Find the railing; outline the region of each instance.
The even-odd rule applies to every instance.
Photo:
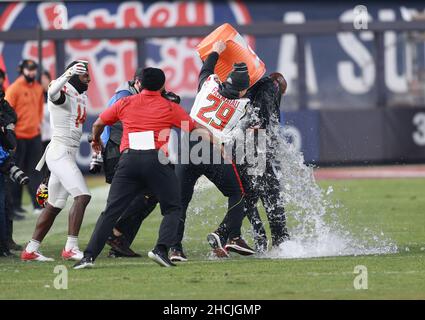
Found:
[[[297,60],[298,76],[297,89],[299,97],[298,101],[300,109],[306,108],[308,96],[306,83],[305,38],[309,36],[331,34],[343,32],[359,32],[366,31],[373,32],[375,37],[376,81],[377,87],[376,106],[381,107],[387,106],[387,97],[385,85],[384,32],[389,31],[403,32],[420,31],[425,31],[425,22],[421,21],[407,22],[403,21],[389,22],[369,22],[366,29],[356,29],[352,23],[343,23],[336,21],[315,21],[298,24],[288,24],[280,22],[266,22],[234,26],[242,35],[263,36],[277,36],[285,34],[294,34],[297,39]],[[0,41],[8,42],[37,41],[38,47],[39,61],[42,62],[42,41],[49,40],[54,41],[56,50],[56,69],[58,73],[64,72],[65,58],[65,41],[79,39],[117,39],[134,40],[136,44],[138,66],[143,66],[146,59],[146,50],[145,45],[146,39],[153,38],[184,37],[202,37],[214,30],[218,25],[194,26],[164,28],[150,28],[98,29],[50,30],[35,29],[29,30],[12,30],[5,32],[0,32]]]

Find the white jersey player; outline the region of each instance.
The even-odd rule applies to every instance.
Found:
[[[197,95],[193,106],[190,115],[194,120],[209,129],[216,139],[220,142],[225,142],[231,139],[231,133],[245,113],[246,111],[246,107],[250,100],[248,98],[230,99],[223,96],[219,91],[220,87],[220,83],[216,75],[212,74],[203,82],[201,89]]]
[[[85,210],[90,200],[91,196],[82,174],[76,163],[76,156],[79,148],[83,124],[86,119],[87,98],[86,93],[90,80],[87,62],[83,61],[73,61],[66,69],[64,74],[49,85],[48,94],[48,106],[52,131],[52,139],[37,167],[39,171],[46,162],[51,173],[48,185],[49,195],[43,211],[39,217],[32,238],[21,255],[21,259],[25,261],[33,260],[38,261],[52,261],[53,259],[43,256],[39,251],[40,244],[50,229],[56,217],[65,206],[68,196],[72,195],[74,202],[69,213],[68,239],[62,253],[62,258],[67,259],[79,260],[84,256],[78,247],[78,237]]]
[[[176,166],[176,174],[180,183],[181,199],[183,209],[177,236],[177,242],[172,248],[170,261],[187,261],[182,244],[187,208],[192,198],[196,182],[202,174],[209,179],[221,192],[228,200],[228,210],[223,222],[224,227],[220,227],[208,235],[207,239],[215,255],[219,257],[229,257],[228,251],[233,251],[242,255],[251,255],[256,252],[241,238],[241,227],[245,214],[244,209],[245,203],[243,187],[236,166],[233,162],[226,162],[221,156],[220,163],[214,163],[213,152],[206,152],[207,155],[200,164],[192,158],[189,164],[181,164]],[[218,41],[213,44],[212,51],[204,61],[199,77],[198,93],[190,114],[195,121],[208,129],[219,143],[226,142],[227,139],[232,138],[232,131],[245,113],[245,109],[250,99],[243,98],[250,84],[249,72],[246,64],[242,62],[233,64],[233,68],[225,82],[220,83],[214,70],[220,55],[226,48],[226,44],[222,41]],[[189,144],[189,155],[200,154],[193,152],[199,141],[191,140]]]

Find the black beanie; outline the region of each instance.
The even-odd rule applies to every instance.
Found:
[[[163,71],[161,69],[148,67],[143,70],[141,77],[141,81],[142,87],[148,90],[153,91],[157,91],[162,88],[165,82],[165,75]]]
[[[233,65],[233,69],[231,73],[229,74],[227,79],[226,82],[229,83],[232,89],[239,91],[249,88],[250,80],[247,65],[243,62],[241,63],[236,63]]]

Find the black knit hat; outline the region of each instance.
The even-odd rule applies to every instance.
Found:
[[[143,70],[141,77],[141,81],[142,87],[148,90],[153,91],[157,91],[162,88],[165,82],[165,75],[164,73],[161,69],[149,67]]]
[[[232,89],[239,91],[249,88],[250,80],[247,65],[243,62],[241,63],[236,63],[233,65],[233,69],[231,73],[229,74],[227,79],[226,82],[229,83]]]

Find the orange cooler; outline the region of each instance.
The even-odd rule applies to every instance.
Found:
[[[225,23],[216,29],[206,37],[197,45],[197,50],[203,62],[212,51],[212,46],[216,41],[221,40],[226,43],[226,48],[220,56],[214,71],[219,77],[222,82],[226,80],[229,73],[232,71],[234,63],[246,62],[250,78],[250,87],[263,76],[266,70],[265,65],[247,43],[243,37],[229,24]]]

